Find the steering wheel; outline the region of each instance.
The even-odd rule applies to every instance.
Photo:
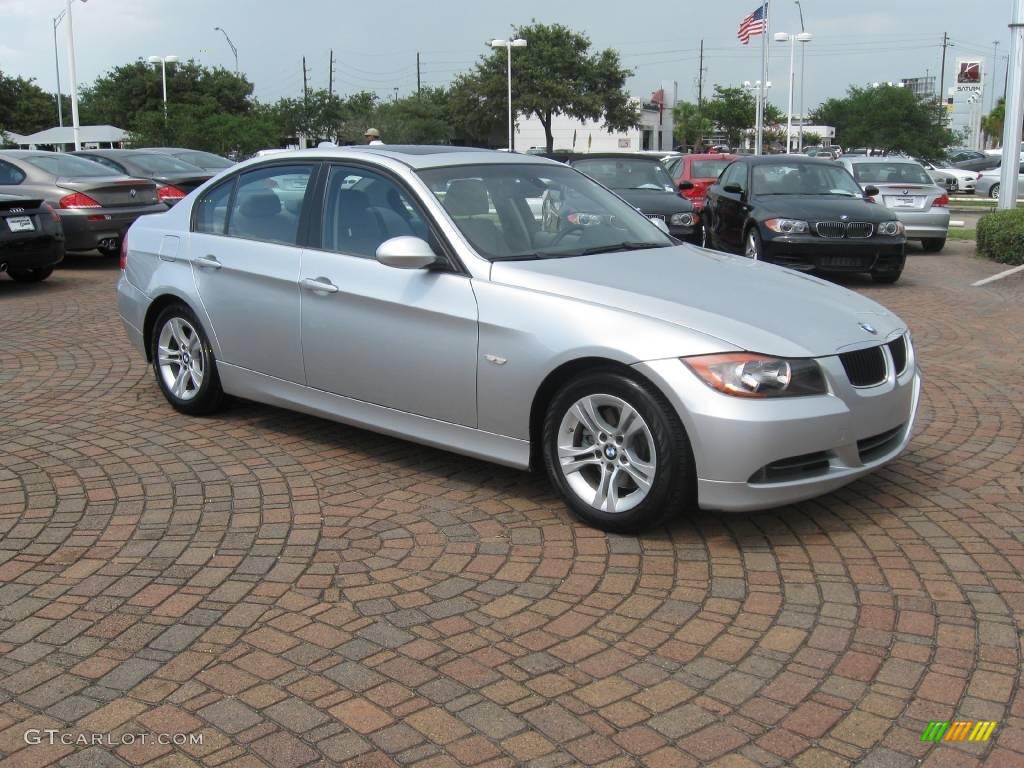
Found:
[[[558,244],[569,234],[576,231],[582,231],[585,227],[579,224],[570,224],[570,225],[558,233],[556,235],[549,244],[549,246],[554,246]]]

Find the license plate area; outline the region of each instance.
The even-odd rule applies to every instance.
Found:
[[[11,232],[17,232],[34,231],[35,229],[32,219],[28,216],[20,216],[16,217],[9,217],[5,219]]]
[[[919,198],[911,196],[893,196],[888,198],[889,207],[896,208],[914,208],[918,207],[918,202]]]

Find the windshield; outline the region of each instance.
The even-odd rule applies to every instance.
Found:
[[[117,172],[99,163],[80,157],[63,154],[54,153],[50,155],[34,156],[25,158],[26,162],[57,177],[96,177],[122,175]]]
[[[507,260],[579,256],[593,253],[670,246],[675,242],[634,208],[575,170],[561,165],[525,163],[487,165],[469,165],[420,170],[419,175],[434,193],[460,231],[479,254],[490,260]]]
[[[902,184],[919,184],[932,185],[933,181],[919,164],[910,162],[879,162],[875,163],[853,163],[853,176],[861,183]]]
[[[819,162],[787,162],[755,165],[753,170],[752,193],[760,195],[835,195],[853,197],[862,196],[862,191],[846,169],[838,165]]]
[[[672,179],[660,161],[635,158],[594,158],[578,160],[572,163],[573,167],[612,189],[621,190],[643,189],[676,192]]]
[[[691,177],[694,179],[717,179],[721,173],[730,163],[732,159],[723,159],[721,160],[694,160],[691,164]]]
[[[201,168],[214,169],[227,168],[233,165],[231,161],[218,155],[200,151],[179,152],[176,156],[180,159],[197,166]]]
[[[146,173],[163,173],[194,172],[200,169],[195,166],[168,155],[135,153],[120,158],[135,165]]]

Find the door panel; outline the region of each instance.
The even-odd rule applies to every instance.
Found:
[[[302,352],[308,386],[371,403],[466,426],[476,426],[477,304],[469,277],[449,271],[384,267],[373,256],[379,243],[396,235],[417,236],[428,224],[409,192],[385,175],[357,167],[334,166],[327,179],[322,231],[323,250],[304,250],[300,275]]]

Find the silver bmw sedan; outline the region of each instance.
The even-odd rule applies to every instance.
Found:
[[[528,155],[446,147],[384,145],[299,151],[252,160],[225,171],[164,214],[144,217],[132,226],[123,249],[118,308],[130,339],[152,364],[157,384],[173,407],[186,414],[211,414],[231,395],[293,409],[518,468],[542,468],[575,515],[600,528],[629,531],[690,509],[749,510],[787,504],[834,490],[897,457],[911,437],[921,380],[909,332],[903,320],[868,298],[805,274],[680,243],[611,191],[566,165]]]

